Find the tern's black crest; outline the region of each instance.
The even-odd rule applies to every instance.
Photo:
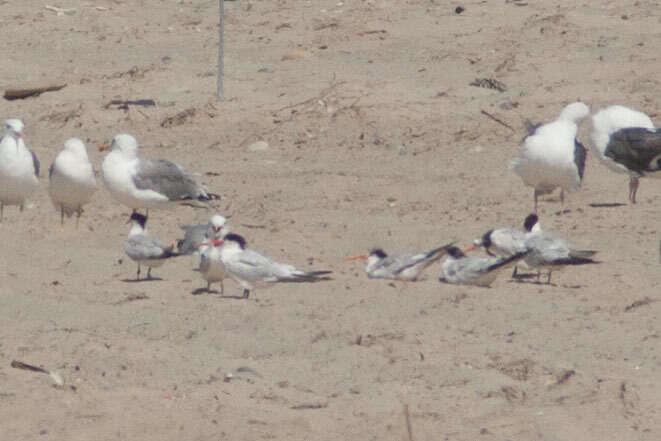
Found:
[[[133,212],[129,220],[138,222],[141,227],[144,228],[147,221],[147,217],[137,212]]]
[[[538,221],[538,217],[535,213],[528,215],[525,219],[524,224],[524,228],[527,232],[531,232],[532,229]]]
[[[245,249],[246,245],[246,242],[244,238],[237,234],[231,233],[226,236],[225,236],[224,240],[225,242],[229,241],[233,241],[237,243],[238,243],[241,248],[241,249]]]
[[[481,244],[485,249],[489,249],[492,245],[491,234],[492,234],[494,230],[492,229],[483,234],[483,235],[481,239]]]
[[[459,259],[465,257],[465,255],[462,250],[457,247],[453,246],[447,249],[447,251],[450,256],[456,259]]]
[[[387,256],[387,255],[383,250],[379,248],[375,248],[375,249],[370,250],[369,255],[374,255],[381,259],[386,258]]]
[[[580,181],[582,181],[584,173],[587,152],[584,146],[579,142],[577,138],[575,138],[574,162],[575,162]]]

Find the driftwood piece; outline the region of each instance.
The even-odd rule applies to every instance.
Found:
[[[148,107],[157,105],[153,99],[139,99],[137,100],[112,100],[106,105],[106,109],[111,106],[115,106],[119,109],[127,110],[129,106],[137,106]]]
[[[45,86],[24,88],[18,89],[7,89],[4,94],[4,98],[8,100],[22,99],[33,96],[37,96],[45,92],[56,91],[66,87],[66,82],[61,84],[53,84]]]
[[[11,363],[11,367],[14,368],[36,372],[44,373],[49,375],[49,371],[46,370],[40,367],[32,365],[22,362],[15,360],[14,359]]]

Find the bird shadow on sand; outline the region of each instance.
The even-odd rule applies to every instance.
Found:
[[[625,206],[628,204],[622,203],[590,203],[589,206],[595,208],[613,208],[618,207]]]
[[[154,282],[163,281],[163,279],[158,277],[150,277],[152,278],[132,279],[123,279],[120,281],[127,283],[135,283],[150,282]]]
[[[191,294],[196,296],[204,294],[215,295],[223,299],[232,299],[241,300],[246,298],[242,296],[230,295],[224,295],[219,292],[220,291],[214,290],[210,290],[210,291],[205,288],[199,288],[192,291]]]

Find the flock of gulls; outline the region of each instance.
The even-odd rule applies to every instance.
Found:
[[[579,191],[583,178],[587,151],[577,138],[579,123],[591,114],[588,106],[579,101],[566,106],[555,121],[530,127],[530,132],[522,141],[518,155],[511,161],[510,168],[521,177],[524,184],[534,189],[534,212],[526,217],[521,228],[501,228],[489,230],[463,250],[452,242],[424,253],[389,255],[379,248],[344,260],[365,260],[367,277],[408,281],[421,280],[425,270],[441,260],[440,280],[447,283],[489,286],[504,269],[513,268],[512,278],[535,277],[535,273],[522,276],[519,271],[528,270],[535,272],[539,284],[542,271],[547,271],[546,283],[550,284],[552,272],[565,267],[598,263],[593,258],[597,251],[573,249],[565,239],[541,228],[537,213],[538,197],[560,189],[560,200],[564,203],[565,192]],[[124,243],[124,252],[138,265],[136,278],[140,280],[141,266],[147,267],[146,279],[151,279],[151,271],[173,257],[193,254],[199,257],[198,271],[208,285],[200,290],[211,292],[212,283],[220,283],[220,294],[225,278],[232,278],[243,290],[242,297],[248,297],[252,289],[283,282],[300,283],[330,280],[330,271],[303,271],[291,265],[277,262],[249,248],[242,236],[231,232],[226,217],[214,213],[207,224],[183,226],[184,236],[175,246],[167,246],[149,234],[146,228],[149,210],[166,208],[179,204],[208,208],[221,197],[208,191],[178,165],[164,159],[149,159],[138,156],[138,143],[131,134],[119,134],[100,150],[109,150],[102,164],[103,181],[112,198],[132,210],[128,235]],[[592,115],[591,147],[595,155],[613,171],[629,174],[629,202],[635,203],[640,178],[654,175],[661,170],[661,133],[646,114],[615,104]],[[62,220],[76,213],[76,227],[85,207],[97,190],[95,171],[88,157],[85,145],[78,137],[65,142],[49,169],[49,195]],[[9,119],[4,122],[4,135],[0,143],[0,222],[6,206],[19,206],[22,212],[25,201],[38,189],[40,165],[36,155],[26,147],[23,136],[24,123],[19,119]],[[488,256],[469,256],[468,252],[482,248]]]

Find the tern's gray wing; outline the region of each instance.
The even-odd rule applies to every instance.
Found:
[[[526,241],[531,250],[530,254],[525,259],[526,264],[532,267],[571,265],[591,263],[598,263],[590,258],[597,251],[587,250],[574,250],[570,249],[568,243],[563,239],[545,232],[533,236]]]
[[[618,131],[613,134],[604,152],[605,156],[610,158],[626,167],[630,170],[642,174],[645,172],[658,171],[661,167],[661,131],[651,130],[644,128],[626,128]]]
[[[30,150],[29,151],[31,155],[35,172],[35,176],[37,176],[38,177],[40,173],[40,163],[34,151]]]
[[[280,265],[268,258],[252,250],[247,249],[242,252],[238,258],[228,260],[223,262],[228,272],[238,278],[244,280],[252,282],[264,281],[265,282],[274,282],[278,280],[278,275],[283,272],[279,267]]]
[[[201,224],[199,225],[189,225],[181,226],[181,229],[184,230],[184,238],[177,241],[177,249],[180,254],[191,254],[197,251],[199,244],[209,239],[210,239],[209,231],[210,229],[208,224]]]
[[[144,234],[137,234],[127,238],[124,245],[125,253],[131,258],[135,260],[139,260],[160,259],[168,257],[172,255],[172,247],[165,247],[159,240],[155,239],[148,235]]]
[[[133,181],[138,189],[154,191],[165,196],[172,201],[182,201],[196,199],[207,196],[200,186],[177,165],[169,161],[162,159],[153,160],[143,158],[138,161],[136,173],[133,177]]]
[[[528,233],[520,229],[512,228],[496,229],[490,234],[491,246],[491,251],[502,256],[508,256],[526,251],[528,248],[525,243]]]

